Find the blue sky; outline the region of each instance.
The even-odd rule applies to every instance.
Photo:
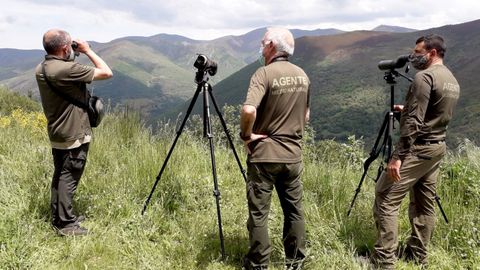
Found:
[[[49,0],[0,0],[0,48],[42,49],[41,39],[44,32],[51,28],[60,28],[66,30],[75,38],[105,42],[125,36],[149,36],[161,33],[179,34],[194,39],[208,40],[227,35],[240,35],[257,28],[268,26],[279,26],[311,30],[319,28],[335,28],[348,31],[355,30],[369,30],[381,24],[401,26],[417,29],[424,29],[465,22],[480,19],[480,1],[469,0],[453,1],[440,0],[434,1],[418,0],[414,1],[390,0],[275,0],[265,1],[243,0],[234,1],[210,0],[132,1],[92,0],[75,1]]]

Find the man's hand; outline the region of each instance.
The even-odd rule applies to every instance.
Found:
[[[394,181],[395,182],[399,182],[401,178],[400,173],[400,168],[402,164],[402,162],[401,160],[393,159],[388,163],[387,168],[387,173],[390,179]]]
[[[86,54],[90,49],[90,47],[88,43],[86,41],[78,39],[76,39],[73,41],[77,42],[78,46],[77,50],[75,51],[79,51],[78,52]]]
[[[399,112],[403,111],[404,107],[404,105],[400,105],[396,104],[396,106],[395,104],[393,108],[394,110],[395,111]]]
[[[248,146],[250,143],[254,141],[263,139],[268,137],[267,135],[251,133],[250,138],[248,140],[244,140],[244,145],[249,155],[251,152]]]

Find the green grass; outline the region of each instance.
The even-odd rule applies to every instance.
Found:
[[[171,123],[160,125],[160,130],[155,135],[141,124],[138,116],[126,113],[111,113],[94,133],[85,172],[77,190],[74,207],[77,212],[88,216],[84,225],[92,232],[86,237],[68,238],[57,236],[49,224],[50,217],[49,208],[50,184],[53,169],[51,153],[46,133],[35,132],[14,122],[0,130],[0,269],[240,269],[242,257],[248,249],[248,235],[246,227],[247,212],[244,181],[232,153],[223,142],[217,142],[215,147],[225,241],[226,259],[221,260],[212,175],[207,141],[198,134],[198,123],[183,132],[144,216],[141,210],[175,136],[175,126]],[[376,237],[371,209],[373,200],[374,182],[366,179],[350,218],[345,216],[360,177],[364,154],[361,142],[351,136],[349,144],[341,144],[331,141],[314,142],[307,140],[304,153],[305,167],[303,178],[308,245],[308,256],[305,269],[369,269],[356,261],[355,256],[370,252]],[[437,225],[431,245],[430,265],[432,269],[480,269],[480,235],[478,231],[480,222],[480,149],[466,140],[458,150],[450,151],[443,164],[438,191],[450,221],[448,226],[438,214]],[[282,212],[275,194],[269,219],[270,231],[273,247],[271,269],[283,269],[282,234]],[[404,242],[410,233],[405,200],[400,217],[400,242]],[[401,261],[397,265],[398,269],[420,269]],[[237,140],[236,147],[245,167],[245,153]],[[310,129],[309,138],[314,137]]]

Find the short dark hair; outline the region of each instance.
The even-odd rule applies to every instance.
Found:
[[[417,39],[416,44],[423,42],[424,42],[425,46],[425,49],[428,50],[436,49],[437,52],[440,57],[443,58],[445,54],[446,50],[446,46],[444,40],[441,36],[433,34],[428,34],[430,35],[423,36]]]
[[[48,54],[53,54],[57,52],[63,46],[68,44],[69,39],[70,35],[65,31],[61,30],[52,30],[54,31],[49,31],[43,35],[43,46],[45,50]]]

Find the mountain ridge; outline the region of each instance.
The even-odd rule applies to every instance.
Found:
[[[451,127],[455,133],[473,138],[480,127],[472,123],[479,114],[479,95],[475,90],[476,71],[480,66],[480,58],[476,57],[475,46],[480,46],[480,20],[412,32],[391,32],[364,30],[323,35],[311,36],[302,34],[315,32],[292,31],[297,35],[295,53],[291,60],[303,68],[311,78],[313,91],[312,106],[313,110],[311,124],[317,131],[317,138],[345,140],[352,134],[371,140],[383,118],[382,113],[386,108],[389,93],[383,77],[384,72],[377,69],[377,63],[382,60],[393,59],[410,52],[418,36],[433,32],[443,35],[446,39],[448,49],[445,62],[457,77],[463,90],[457,111],[460,117],[455,117]],[[112,103],[140,110],[144,118],[154,122],[168,114],[174,118],[189,101],[196,87],[193,80],[196,71],[192,66],[197,53],[203,53],[218,63],[218,73],[210,78],[220,105],[226,104],[237,105],[242,103],[251,75],[259,66],[257,60],[259,43],[266,28],[259,28],[239,36],[226,36],[210,41],[199,41],[176,35],[162,34],[146,37],[125,37],[106,43],[91,43],[94,48],[111,66],[115,74],[114,79],[94,84],[96,94],[111,99]],[[29,88],[35,94],[36,85],[33,79],[33,67],[26,71],[20,64],[40,62],[44,53],[40,51],[29,51],[30,57],[25,56],[22,51],[9,50],[9,56],[0,48],[0,84],[5,84],[19,92]],[[402,102],[404,92],[408,85],[403,79],[397,78],[395,101]],[[24,59],[6,66],[1,59],[17,59]],[[80,57],[78,61],[89,62],[85,57]]]
[[[475,52],[480,45],[480,19],[472,22],[407,33],[392,33],[372,31],[355,31],[332,36],[304,37],[296,39],[296,52],[290,60],[304,69],[312,82],[311,113],[311,124],[317,132],[317,139],[334,139],[345,141],[351,135],[365,138],[371,144],[377,134],[385,112],[389,107],[390,95],[389,86],[383,78],[385,72],[378,69],[377,65],[380,60],[395,59],[400,55],[410,53],[418,36],[434,33],[442,35],[446,39],[447,49],[445,63],[457,77],[461,87],[461,95],[450,128],[450,143],[459,138],[466,137],[478,143],[480,127],[476,120],[480,115],[480,92],[475,90],[480,80],[475,75],[480,66],[480,59]],[[251,64],[219,83],[216,87],[217,99],[219,104],[241,105],[245,97],[250,77],[259,65]],[[407,80],[397,76],[394,97],[396,104],[402,103],[409,84]],[[228,91],[233,88],[241,88],[241,91]],[[413,77],[413,69],[407,76]]]
[[[259,39],[266,28],[259,28],[237,36],[232,35],[210,40],[196,40],[173,34],[159,34],[147,37],[137,36],[131,36],[115,39],[109,42],[103,43],[93,41],[89,42],[92,48],[107,62],[114,72],[114,78],[106,82],[98,82],[93,85],[97,94],[111,100],[114,105],[128,106],[141,110],[144,117],[148,117],[151,110],[156,110],[158,114],[175,107],[177,102],[188,98],[188,94],[195,88],[193,80],[195,72],[193,65],[198,53],[206,55],[218,63],[218,74],[212,80],[212,84],[220,81],[258,58]],[[0,84],[21,93],[39,98],[37,87],[33,74],[35,66],[43,60],[44,50],[30,50],[0,49]],[[304,30],[293,29],[294,35],[298,36],[307,35],[319,35],[336,33],[341,30],[329,29]],[[90,64],[89,60],[82,54],[77,60],[86,64]]]
[[[419,31],[420,30],[409,28],[397,26],[386,25],[382,24],[372,29],[372,31],[378,31],[391,32],[402,33]]]

